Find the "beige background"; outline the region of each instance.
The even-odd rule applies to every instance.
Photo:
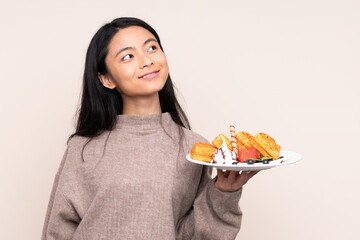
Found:
[[[253,134],[263,131],[273,136],[284,149],[301,153],[305,159],[296,164],[261,172],[245,186],[240,205],[244,213],[242,227],[237,239],[276,239],[280,240],[327,239],[355,239],[360,218],[359,168],[360,108],[360,2],[356,0],[311,0],[193,1],[112,1],[22,1],[2,1],[0,7],[0,24],[1,28],[0,49],[1,86],[0,91],[1,116],[0,219],[0,239],[39,239],[54,177],[64,151],[67,138],[74,129],[74,114],[78,103],[86,49],[92,36],[100,26],[116,17],[133,16],[144,19],[158,31],[168,58],[171,74],[180,93],[180,99],[191,121],[194,130],[211,140],[221,132],[228,134],[228,124],[235,124],[237,131],[244,130]]]

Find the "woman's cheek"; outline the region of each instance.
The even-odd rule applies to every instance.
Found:
[[[165,74],[166,74],[166,78],[168,74],[168,65],[167,60],[165,55],[163,55],[160,60],[159,62],[161,62],[161,64]]]

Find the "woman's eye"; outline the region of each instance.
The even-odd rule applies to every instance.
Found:
[[[149,51],[154,51],[154,50],[158,48],[157,47],[153,45],[153,47],[152,45],[149,49]],[[151,50],[151,49],[152,49],[153,50]]]
[[[128,54],[126,55],[121,59],[123,60],[127,60],[133,57],[132,56],[131,54]]]

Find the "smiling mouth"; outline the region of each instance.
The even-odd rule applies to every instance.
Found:
[[[159,73],[160,70],[156,70],[158,71],[154,71],[146,74],[139,77],[137,77],[141,79],[146,78],[151,78],[155,76]]]

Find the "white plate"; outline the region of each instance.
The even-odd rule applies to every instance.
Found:
[[[301,160],[302,156],[298,153],[289,151],[281,150],[279,156],[284,156],[281,158],[276,160],[270,161],[269,160],[269,164],[264,164],[261,162],[252,164],[244,163],[239,163],[236,165],[231,165],[219,164],[209,163],[192,159],[189,153],[186,157],[187,160],[194,163],[203,165],[212,166],[216,168],[227,170],[239,171],[246,170],[244,171],[249,171],[262,170],[271,168],[290,164],[295,163]]]

